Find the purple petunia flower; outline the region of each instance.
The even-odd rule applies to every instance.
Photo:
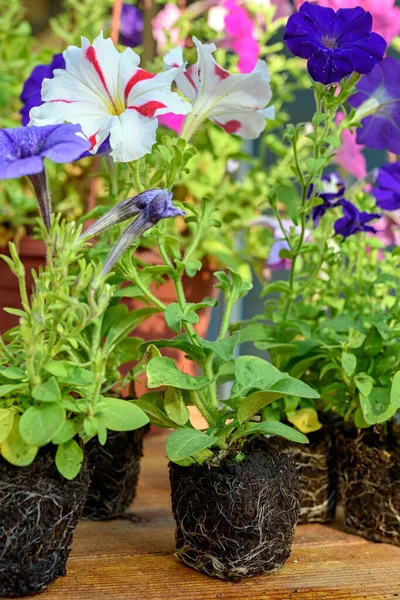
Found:
[[[344,216],[336,221],[334,226],[335,234],[337,235],[341,235],[345,238],[358,232],[366,232],[377,233],[377,230],[373,227],[366,224],[370,221],[381,217],[380,214],[361,212],[350,202],[344,199],[339,203],[342,207]]]
[[[328,209],[336,207],[344,197],[345,188],[345,184],[338,174],[334,172],[322,176],[321,180],[322,184],[322,191],[316,193],[316,198],[320,199],[323,201],[312,208],[312,217],[315,228]],[[309,189],[307,195],[309,200],[310,199],[314,190],[314,185],[312,184]]]
[[[45,78],[52,79],[54,69],[65,69],[65,61],[62,54],[54,55],[51,64],[39,65],[34,68],[29,78],[24,83],[22,92],[20,96],[21,101],[24,105],[20,111],[22,116],[21,120],[23,126],[29,124],[29,113],[31,108],[42,105],[41,92],[42,83]]]
[[[362,128],[357,128],[356,137],[356,142],[378,150],[388,150],[396,154],[400,154],[400,61],[387,56],[381,63],[376,65],[372,71],[358,82],[356,86],[358,93],[350,97],[349,102],[353,107],[360,107],[359,111],[362,115],[364,102],[369,102],[374,113],[361,120]]]
[[[372,194],[375,198],[378,206],[383,210],[392,211],[400,209],[400,162],[396,162],[394,163],[389,163],[380,168],[376,182],[376,186],[372,192]]]
[[[38,127],[23,127],[0,130],[0,179],[10,179],[25,176],[29,177],[35,190],[43,220],[47,228],[50,228],[51,203],[44,168],[44,157],[58,163],[68,163],[79,159],[83,152],[88,150],[90,143],[83,135],[80,126],[63,124]]]
[[[141,45],[143,40],[144,19],[142,11],[134,5],[126,4],[124,2],[122,9],[120,25],[119,43],[129,47],[135,47]]]
[[[106,260],[103,267],[103,276],[109,272],[123,254],[136,239],[161,220],[167,218],[173,218],[179,216],[185,216],[185,212],[175,207],[172,201],[172,194],[166,190],[155,189],[145,191],[134,197],[129,198],[111,209],[108,213],[99,219],[86,231],[82,234],[81,238],[91,237],[114,225],[122,222],[138,214],[136,219],[131,223],[121,235]]]
[[[386,43],[383,37],[375,33],[371,33],[372,25],[372,15],[360,7],[339,9],[336,13],[333,9],[304,2],[298,12],[290,16],[285,29],[284,40],[289,49],[294,55],[308,59],[307,66],[309,73],[314,80],[325,85],[340,81],[344,77],[354,72],[365,74],[370,72],[378,62],[382,60],[386,47]]]

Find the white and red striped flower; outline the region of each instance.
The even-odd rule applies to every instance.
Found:
[[[53,79],[45,79],[42,88],[43,105],[33,108],[30,113],[31,125],[43,125],[63,123],[79,124],[91,143],[91,152],[95,153],[102,142],[110,135],[111,156],[118,162],[127,162],[138,159],[150,152],[156,140],[157,116],[167,113],[186,114],[191,111],[191,105],[170,89],[174,79],[184,67],[178,67],[159,74],[149,73],[139,67],[140,57],[128,47],[122,54],[117,51],[111,39],[104,39],[102,31],[92,44],[85,38],[82,38],[82,47],[69,46],[63,53],[67,68],[55,70]]]
[[[217,47],[213,44],[202,44],[193,36],[193,41],[197,48],[198,58],[197,62],[186,70],[182,70],[184,66],[182,48],[173,49],[165,56],[165,64],[167,69],[181,69],[176,72],[175,79],[179,89],[193,104],[193,109],[191,113],[186,119],[182,133],[182,137],[189,139],[203,121],[209,118],[228,133],[232,133],[247,139],[256,139],[265,128],[265,118],[274,119],[274,107],[267,106],[271,99],[270,78],[266,62],[259,60],[252,72],[244,74],[231,74],[220,66],[214,59],[213,54]]]

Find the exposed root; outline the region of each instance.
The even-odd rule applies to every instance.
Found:
[[[92,478],[87,499],[84,510],[84,517],[93,520],[102,520],[114,518],[124,515],[135,495],[140,469],[140,462],[143,452],[143,436],[148,430],[147,426],[135,431],[125,432],[108,432],[108,437],[105,446],[101,446],[96,439],[91,440],[86,446],[89,462],[89,466],[92,471]]]
[[[368,434],[355,439],[346,439],[347,459],[342,471],[345,512],[345,525],[351,532],[373,541],[400,545],[400,449],[396,447],[386,448],[378,442],[378,435]]]
[[[246,457],[241,463],[234,462],[232,457],[225,457],[219,466],[202,466],[180,467],[170,463],[170,473],[173,511],[176,522],[176,556],[183,562],[194,568],[211,576],[223,579],[237,580],[254,575],[273,572],[281,568],[289,556],[294,531],[299,511],[299,486],[292,458],[279,452],[262,439],[244,449]]]
[[[54,462],[54,447],[41,449],[32,466],[22,468],[14,467],[0,458],[0,597],[20,596],[40,592],[57,577],[65,575],[67,560],[74,530],[81,516],[89,483],[89,475],[86,465],[75,480],[67,481],[58,474]]]

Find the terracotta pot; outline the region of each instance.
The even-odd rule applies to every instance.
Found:
[[[18,280],[4,260],[0,260],[0,278],[1,284],[0,307],[0,333],[4,332],[18,324],[19,317],[7,313],[2,310],[6,307],[20,309],[21,304]],[[36,272],[40,266],[45,264],[46,249],[44,242],[28,237],[24,237],[18,246],[18,250],[21,260],[25,268],[28,294],[33,283],[31,272],[33,268]],[[5,255],[9,256],[8,248],[4,248],[1,253]]]

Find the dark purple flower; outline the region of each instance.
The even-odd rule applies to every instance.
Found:
[[[175,207],[172,201],[172,194],[166,190],[154,189],[145,191],[134,197],[129,198],[111,209],[108,213],[95,222],[89,229],[82,234],[81,238],[91,237],[112,226],[122,222],[136,215],[137,217],[120,236],[104,264],[102,273],[105,275],[109,272],[123,254],[136,239],[161,220],[167,218],[172,218],[180,215],[184,216],[185,212]]]
[[[321,180],[322,184],[322,191],[316,193],[315,197],[321,199],[321,203],[312,208],[312,217],[314,225],[317,226],[327,210],[336,207],[344,197],[345,189],[345,184],[338,174],[334,172],[322,176]],[[308,199],[310,199],[314,190],[314,185],[311,185],[308,191]]]
[[[54,162],[61,163],[68,163],[78,159],[90,146],[89,142],[83,135],[80,125],[61,124],[38,127],[23,127],[0,130],[0,179],[12,179],[27,175],[31,180],[37,196],[42,217],[46,227],[50,226],[51,205],[44,168],[44,158],[48,158]]]
[[[20,99],[24,105],[20,111],[22,117],[21,121],[23,126],[29,124],[29,113],[31,108],[42,105],[41,93],[42,83],[45,78],[52,79],[54,69],[65,69],[65,61],[62,54],[54,55],[51,63],[47,65],[39,65],[34,68],[31,74],[24,84]]]
[[[361,120],[362,127],[357,129],[356,138],[357,144],[363,144],[371,148],[382,150],[388,150],[396,154],[400,154],[400,61],[387,56],[381,63],[376,65],[372,71],[358,82],[356,86],[358,93],[350,97],[349,102],[352,106],[357,108],[369,101],[367,106],[371,105],[372,114]],[[358,111],[362,114],[363,108]]]
[[[123,4],[120,25],[119,43],[129,47],[135,47],[141,45],[143,40],[144,19],[141,10],[135,6],[130,4]]]
[[[308,59],[307,66],[309,72],[314,81],[320,82],[326,85],[339,81],[344,77],[354,72],[365,74],[369,73],[378,62],[382,60],[386,47],[386,43],[383,37],[375,33],[371,33],[372,25],[372,15],[360,7],[339,9],[336,13],[332,8],[324,7],[305,2],[300,8],[299,12],[290,16],[285,29],[284,40],[289,49],[294,55]]]
[[[339,203],[342,207],[344,216],[336,221],[334,226],[335,234],[341,235],[345,238],[358,232],[367,232],[376,233],[377,231],[375,228],[366,224],[370,221],[381,217],[380,214],[361,212],[350,202],[344,199]]]
[[[377,206],[384,210],[391,211],[400,209],[400,162],[396,162],[394,163],[389,163],[380,168],[376,182],[376,186],[372,192],[372,195],[376,198]]]

